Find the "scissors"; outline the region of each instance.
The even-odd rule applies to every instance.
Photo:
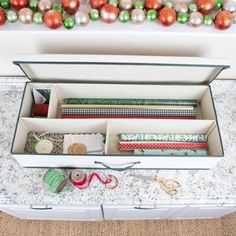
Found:
[[[132,176],[141,179],[145,181],[149,181],[151,182],[158,183],[164,191],[168,194],[172,196],[176,195],[180,193],[180,187],[181,187],[180,183],[174,180],[170,179],[165,179],[158,176],[153,177],[149,176],[139,175],[130,175]]]

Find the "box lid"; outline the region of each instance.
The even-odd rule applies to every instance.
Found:
[[[229,61],[225,59],[216,59],[196,57],[168,57],[146,56],[109,55],[86,55],[41,54],[37,55],[20,55],[12,62],[17,65],[18,65],[28,78],[33,81],[48,82],[78,82],[123,83],[149,83],[196,84],[207,84],[214,79],[224,69],[229,68]]]

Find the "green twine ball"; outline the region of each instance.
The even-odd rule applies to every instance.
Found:
[[[9,23],[13,23],[17,22],[18,18],[17,13],[14,11],[13,10],[9,10],[6,14],[6,17]]]
[[[177,20],[179,23],[184,24],[188,21],[188,14],[183,12],[180,12],[178,15]]]
[[[119,17],[120,22],[125,23],[129,21],[130,19],[130,13],[128,11],[124,10],[120,12]]]
[[[118,7],[119,2],[116,0],[109,0],[109,2],[108,3],[115,6],[116,7]]]
[[[134,4],[134,8],[136,9],[140,9],[143,10],[144,9],[144,5],[143,1],[138,1],[140,0],[136,1]]]
[[[75,20],[71,17],[66,17],[63,22],[64,27],[67,29],[72,29],[75,25]]]
[[[204,24],[207,25],[211,26],[212,25],[214,21],[213,16],[209,15],[205,15],[207,16],[204,16]]]
[[[215,0],[215,9],[217,10],[221,9],[223,5],[223,1],[221,0]]]
[[[29,3],[29,8],[33,11],[37,11],[38,7],[38,2],[40,1],[36,0],[30,0]]]
[[[0,6],[5,9],[9,9],[10,7],[10,0],[0,0]]]
[[[33,22],[36,24],[43,24],[43,13],[40,12],[36,12],[33,16]]]
[[[155,10],[151,9],[152,10],[148,10],[146,15],[147,19],[151,21],[155,21],[157,18],[157,12]]]
[[[97,21],[99,18],[99,10],[95,9],[91,9],[89,13],[90,19],[93,21]]]
[[[190,4],[189,7],[189,11],[190,13],[198,11],[198,8],[196,4]]]
[[[173,8],[173,4],[170,2],[166,2],[164,5],[164,7],[166,7]]]

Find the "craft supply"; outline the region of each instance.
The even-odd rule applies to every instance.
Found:
[[[48,114],[49,104],[35,104],[33,107],[33,114],[32,114],[33,116],[42,117],[47,117]]]
[[[89,2],[92,8],[99,9],[103,7],[101,6],[104,6],[107,2],[107,0],[89,0]]]
[[[145,3],[145,5],[146,9],[151,10],[149,9],[158,10],[160,9],[162,4],[161,1],[162,0],[146,0]]]
[[[104,150],[104,137],[101,133],[97,133],[95,134],[67,134],[64,136],[63,153],[66,154],[103,154]]]
[[[104,98],[65,98],[62,103],[69,104],[91,104],[96,105],[94,104],[113,105],[163,105],[182,106],[197,106],[198,103],[197,100],[179,99],[130,99],[122,99]]]
[[[111,115],[66,115],[62,114],[61,117],[61,118],[66,119],[103,119],[107,118],[108,119],[196,119],[196,116],[164,116],[166,117],[160,116],[121,116],[115,115],[117,116]]]
[[[21,9],[20,9],[18,13],[18,17],[21,23],[26,24],[31,24],[33,20],[33,11],[31,9],[27,8],[23,8]]]
[[[0,26],[5,24],[6,20],[6,15],[5,11],[1,8],[0,9]]]
[[[70,180],[72,184],[76,187],[80,189],[87,189],[90,185],[92,181],[95,177],[103,184],[104,184],[105,188],[110,189],[115,189],[118,185],[118,180],[114,175],[110,174],[105,175],[103,176],[98,173],[94,172],[92,173],[88,176],[83,172],[79,170],[73,170],[70,176]]]
[[[29,132],[27,135],[26,142],[24,150],[25,153],[31,153],[35,154],[36,152],[35,148],[37,144],[40,140],[48,140],[52,142],[53,146],[53,148],[51,152],[53,154],[62,154],[63,152],[63,146],[64,138],[64,134],[51,133],[45,132]]]
[[[166,7],[162,8],[159,12],[159,14],[158,19],[160,23],[164,26],[171,26],[176,20],[176,11],[173,9],[169,7]]]
[[[55,169],[49,169],[45,174],[43,178],[44,182],[48,185],[49,189],[52,193],[59,193],[63,191],[69,191],[73,189],[73,187],[70,183],[67,178],[62,172]]]
[[[119,108],[126,109],[124,108],[141,109],[155,109],[164,110],[168,109],[175,110],[194,110],[194,107],[192,106],[181,106],[163,105],[114,105],[96,104],[61,104],[61,108],[111,108],[116,109],[114,108]]]
[[[56,29],[60,27],[61,27],[63,18],[62,19],[62,14],[60,13],[56,10],[52,9],[53,10],[50,10],[46,12],[45,11],[44,18],[44,22],[47,27],[52,29]]]
[[[29,0],[10,0],[11,7],[16,8],[14,9],[19,10],[28,6],[29,2]]]
[[[131,176],[136,178],[141,179],[144,181],[152,182],[154,183],[158,183],[163,190],[168,194],[171,196],[174,196],[180,194],[180,190],[181,186],[179,182],[171,179],[167,179],[157,176],[153,177],[141,175],[137,175],[131,174]]]
[[[37,89],[33,88],[33,92],[34,102],[36,104],[49,104],[51,90],[49,89]]]
[[[205,149],[135,149],[134,151],[134,155],[149,156],[206,156],[207,154],[207,150]]]
[[[120,140],[125,141],[153,141],[172,142],[206,142],[207,140],[207,136],[204,134],[164,134],[166,133],[162,134],[154,133],[153,134],[149,133],[137,133],[139,134],[131,133],[123,133],[121,134],[120,135]]]
[[[194,110],[184,110],[178,109],[180,110],[172,109],[142,109],[124,108],[126,109],[118,108],[62,108],[61,113],[63,115],[97,115],[97,116],[101,115],[122,116],[141,116],[139,117],[146,116],[164,116],[162,117],[169,116],[196,116],[196,111]]]
[[[61,4],[62,8],[66,11],[65,12],[71,15],[75,14],[78,10],[80,5],[80,1],[78,0],[61,0]]]
[[[90,20],[89,15],[87,12],[83,11],[78,11],[75,16],[75,20],[76,24],[80,26],[84,26],[88,25]]]
[[[69,144],[68,150],[68,154],[86,154],[87,152],[87,148],[84,144],[80,143],[74,143],[70,145]]]
[[[50,140],[44,139],[40,140],[39,140],[35,146],[35,149],[36,153],[41,154],[50,154],[52,152],[53,148],[53,144]]]
[[[233,23],[234,18],[233,14],[229,11],[222,11],[216,14],[214,24],[216,28],[223,30],[228,29]]]
[[[207,15],[209,14],[214,10],[215,6],[215,0],[196,0],[196,4],[198,7],[199,13],[200,11],[203,15]]]
[[[133,9],[131,12],[131,22],[134,24],[140,24],[144,22],[146,15],[145,17],[145,12],[141,9]]]
[[[100,11],[100,16],[102,21],[109,24],[115,22],[117,20],[119,12],[117,8],[117,7],[113,6],[115,5],[109,4],[107,4],[103,6]]]
[[[125,150],[144,149],[206,149],[207,147],[207,143],[205,142],[145,142],[141,141],[143,142],[119,142],[119,149],[121,150]]]

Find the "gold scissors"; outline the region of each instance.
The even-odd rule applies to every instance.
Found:
[[[172,196],[176,195],[180,193],[180,190],[181,186],[179,182],[171,179],[165,179],[158,176],[153,177],[149,176],[139,175],[130,175],[132,176],[141,179],[145,181],[149,181],[151,182],[158,183],[164,191],[168,194]]]

